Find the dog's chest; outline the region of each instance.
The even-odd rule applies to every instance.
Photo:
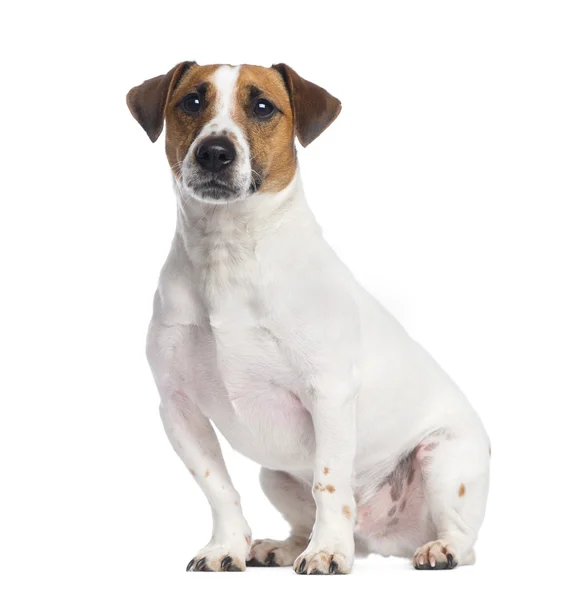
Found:
[[[254,460],[271,468],[277,468],[281,465],[301,466],[308,461],[313,449],[313,430],[309,414],[303,407],[298,397],[292,390],[297,382],[295,374],[280,348],[274,332],[266,326],[266,319],[255,314],[253,308],[236,300],[223,304],[210,315],[210,333],[215,354],[212,371],[206,371],[207,376],[216,381],[221,393],[204,395],[199,401],[203,410],[213,421],[234,448]]]
[[[279,338],[277,295],[270,292],[256,259],[251,257],[238,262],[225,253],[220,255],[215,263],[196,270],[194,292],[203,308],[197,334],[202,340],[195,340],[191,347],[197,394],[196,399],[202,410],[216,425],[234,448],[253,459],[274,468],[282,464],[302,465],[307,462],[312,451],[314,440],[309,413],[304,409],[295,391],[298,386],[298,375],[287,358],[284,340]]]
[[[231,289],[229,294],[223,295],[210,308],[208,315],[209,333],[213,340],[218,370],[230,393],[235,394],[247,385],[252,385],[257,381],[285,384],[290,377],[291,369],[282,352],[277,338],[271,327],[270,316],[265,314],[258,299],[250,291]]]

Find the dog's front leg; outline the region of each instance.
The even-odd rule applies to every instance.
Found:
[[[202,489],[211,506],[213,519],[213,531],[211,540],[188,564],[187,571],[237,571],[245,569],[247,556],[251,546],[251,531],[242,513],[239,494],[234,488],[225,465],[217,437],[209,420],[181,393],[177,391],[168,395],[162,394],[160,412],[167,435],[174,449]]]
[[[352,485],[353,467],[356,442],[355,418],[357,386],[351,381],[332,381],[328,384],[313,385],[305,402],[312,416],[316,441],[313,493],[317,508],[314,527],[307,549],[295,560],[294,569],[298,574],[327,574],[350,573],[354,558],[354,545],[355,503]]]
[[[197,396],[198,382],[197,360],[191,360],[196,354],[198,329],[194,325],[176,324],[166,325],[153,318],[147,338],[147,356],[160,396],[160,413],[167,436],[173,448],[203,491],[211,507],[213,520],[212,540],[188,563],[187,571],[236,571],[245,569],[246,560],[251,547],[251,532],[242,512],[239,495],[233,485],[225,465],[220,446],[210,420],[200,410]]]

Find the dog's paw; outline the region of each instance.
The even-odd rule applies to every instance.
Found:
[[[456,567],[458,563],[456,555],[452,547],[445,540],[437,540],[426,544],[418,549],[414,555],[413,562],[414,568],[418,570],[439,570],[452,569]]]
[[[247,566],[265,567],[286,566],[292,565],[297,556],[306,548],[307,540],[300,538],[290,537],[283,541],[273,540],[269,539],[257,540],[253,543],[252,548],[247,561]]]
[[[230,544],[209,544],[198,553],[188,564],[186,568],[187,571],[202,571],[206,572],[219,571],[226,571],[230,572],[239,571],[244,571],[246,568],[246,557],[250,542],[246,539],[246,547],[238,548]]]
[[[307,548],[295,561],[293,566],[294,570],[297,574],[346,574],[351,572],[353,561],[353,551],[350,555],[346,555],[340,552],[335,552],[328,550],[311,551]]]

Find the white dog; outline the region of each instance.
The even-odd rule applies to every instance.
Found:
[[[298,574],[349,573],[356,553],[410,556],[416,569],[448,569],[475,561],[473,548],[485,511],[489,478],[489,440],[478,417],[462,393],[433,360],[355,279],[327,244],[305,200],[297,168],[295,136],[305,147],[333,122],[341,108],[340,102],[319,86],[305,80],[287,66],[202,66],[185,61],[167,73],[133,88],[126,97],[130,110],[153,142],[166,124],[166,152],[173,172],[178,203],[177,227],[171,249],[160,277],[146,351],[160,394],[162,420],[172,445],[209,500],[213,515],[213,537],[188,565],[188,571],[236,571],[251,565],[265,566],[292,565]],[[235,449],[262,465],[261,483],[265,493],[291,526],[291,534],[286,541],[251,540],[251,532],[225,466],[212,423]]]

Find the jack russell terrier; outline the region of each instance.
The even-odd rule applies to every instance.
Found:
[[[355,555],[371,553],[411,557],[416,569],[449,569],[474,562],[474,545],[484,516],[488,490],[490,444],[481,421],[457,386],[379,303],[359,285],[325,240],[306,201],[298,171],[295,137],[306,147],[337,118],[342,104],[322,88],[306,80],[284,63],[272,67],[183,64],[132,89],[126,97],[130,111],[154,143],[166,125],[166,151],[177,198],[177,225],[172,245],[159,279],[147,341],[147,356],[159,391],[161,419],[172,446],[207,497],[213,516],[213,538],[188,564],[187,571],[242,571],[248,566],[292,566],[298,574],[350,573]],[[260,464],[263,491],[292,528],[287,540],[253,540],[237,494],[228,474],[213,426],[217,427],[235,449]]]

